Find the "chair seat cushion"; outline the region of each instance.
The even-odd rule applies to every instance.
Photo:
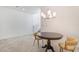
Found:
[[[71,51],[75,49],[75,46],[66,46],[65,48],[66,50],[70,50]]]
[[[60,48],[71,51],[75,49],[75,45],[65,46],[65,44],[63,43],[61,43],[59,44]]]

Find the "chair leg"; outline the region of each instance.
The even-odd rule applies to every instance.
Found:
[[[39,49],[39,39],[36,38],[36,35],[33,43],[33,47],[34,46],[36,39],[37,41],[38,47]],[[42,46],[44,42],[43,43],[43,38],[42,41]]]
[[[34,46],[36,39],[34,39],[33,46]]]
[[[74,50],[71,51],[74,52]]]
[[[43,38],[42,40],[42,47],[44,45]]]
[[[39,40],[37,40],[38,47],[39,49]]]
[[[60,47],[60,51],[61,53],[61,49]]]
[[[39,49],[39,40],[37,40],[38,47]],[[35,39],[33,43],[33,47],[34,46],[36,39]]]
[[[36,36],[34,36],[34,40],[33,45],[34,46],[36,40]]]
[[[39,47],[39,40],[37,39],[38,49]],[[34,46],[36,39],[35,39],[33,43],[33,47]]]
[[[63,48],[60,48],[60,52],[63,52]]]

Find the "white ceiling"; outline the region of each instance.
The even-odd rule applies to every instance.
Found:
[[[40,11],[40,7],[34,6],[4,6],[7,8],[13,9],[18,11],[28,13],[33,14],[39,11]]]

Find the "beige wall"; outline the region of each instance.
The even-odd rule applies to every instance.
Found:
[[[71,36],[69,35],[79,37],[79,7],[71,7],[67,6],[69,7],[65,6],[52,6],[54,7],[50,6],[52,7],[43,7],[42,6],[41,11],[46,12],[46,11],[48,8],[52,10],[53,11],[51,12],[56,11],[56,18],[55,18],[48,20],[41,19],[42,21],[42,31],[56,32],[62,33],[64,36]]]

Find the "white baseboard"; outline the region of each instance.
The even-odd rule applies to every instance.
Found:
[[[24,36],[32,36],[34,34],[21,34],[23,35],[18,35],[12,36],[8,36],[4,37],[6,36],[0,37],[0,40],[4,39],[8,39],[17,38]]]

